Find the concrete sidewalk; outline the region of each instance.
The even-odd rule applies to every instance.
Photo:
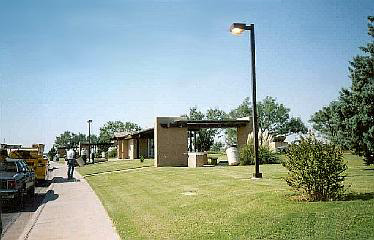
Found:
[[[75,180],[67,180],[67,166],[64,164],[59,164],[52,162],[54,168],[52,183],[43,204],[38,210],[29,225],[20,239],[25,240],[69,239],[92,239],[109,240],[120,239],[112,223],[100,201],[87,182],[75,170],[74,174]]]

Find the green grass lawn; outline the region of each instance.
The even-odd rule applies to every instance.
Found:
[[[294,194],[281,177],[286,176],[287,172],[281,165],[262,165],[261,168],[264,178],[260,180],[249,179],[254,171],[254,166],[224,166],[208,168],[157,168],[151,167],[125,172],[121,172],[92,176],[86,178],[101,200],[113,221],[122,239],[374,239],[374,167],[364,167],[362,160],[346,153],[345,157],[349,165],[346,182],[349,187],[349,200],[330,202],[299,202],[291,198]],[[79,168],[80,173],[84,175],[109,169],[130,167],[132,163],[121,161],[125,163],[112,162]],[[133,164],[140,164],[137,159]]]
[[[223,160],[227,160],[227,155],[225,153],[221,152],[218,152],[214,153],[208,153],[208,157],[215,157],[219,158],[217,159],[218,161]]]
[[[153,160],[154,159],[145,159],[143,163],[138,160],[126,160],[110,161],[99,163],[85,165],[85,166],[77,168],[82,176],[92,175],[97,174],[104,173],[108,173],[118,171],[123,171],[123,170],[139,168],[144,167],[149,167],[154,165]]]

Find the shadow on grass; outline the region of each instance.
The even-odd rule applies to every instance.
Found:
[[[287,199],[299,202],[328,202],[347,201],[355,201],[359,200],[366,201],[374,199],[374,192],[366,193],[356,193],[352,192],[354,193],[349,193],[345,194],[338,199],[332,200],[324,200],[326,201],[320,200],[312,200],[308,199],[308,197],[302,194],[298,193],[289,193],[284,196],[287,198]]]
[[[153,166],[149,166],[145,165],[146,166],[133,167],[122,169],[117,169],[105,171],[100,171],[87,174],[83,175],[84,178],[98,175],[102,174],[106,174],[122,172],[127,172],[125,171],[140,169],[152,167]]]
[[[363,169],[366,171],[374,171],[374,168],[370,168],[368,169]]]
[[[361,200],[365,201],[369,200],[374,199],[374,192],[370,192],[372,193],[352,193],[346,194],[344,195],[342,200],[344,201],[348,201]]]

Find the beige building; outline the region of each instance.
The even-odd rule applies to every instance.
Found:
[[[116,133],[115,138],[117,141],[117,155],[119,159],[136,159],[142,156],[146,158],[155,158],[155,167],[170,166],[188,166],[189,152],[197,152],[196,145],[196,140],[199,130],[203,128],[237,128],[237,141],[238,149],[246,143],[248,135],[252,130],[252,123],[248,118],[244,118],[236,120],[232,120],[216,121],[208,120],[192,121],[182,117],[157,117],[155,123],[155,127],[137,132],[133,133]]]
[[[189,161],[188,160],[189,156],[188,152],[196,151],[196,137],[200,129],[205,128],[237,128],[237,140],[238,150],[242,146],[246,144],[247,138],[249,133],[252,132],[252,124],[248,117],[236,120],[225,120],[221,121],[211,120],[204,120],[194,121],[181,117],[156,117],[154,132],[155,146],[155,167],[170,166],[188,166]],[[190,155],[192,159],[197,156]]]
[[[152,128],[132,133],[124,132],[119,133],[115,133],[114,139],[117,140],[117,155],[118,159],[137,159],[142,156],[145,158],[154,158],[154,129]]]

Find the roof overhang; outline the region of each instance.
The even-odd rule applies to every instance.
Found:
[[[113,139],[113,140],[124,139],[128,139],[141,138],[148,137],[153,138],[154,134],[154,128],[149,128],[147,129],[146,129],[131,133],[116,133]]]
[[[161,127],[167,128],[180,127],[187,127],[188,130],[198,130],[204,128],[234,128],[246,126],[251,122],[248,120],[177,120],[169,123],[161,124]]]

